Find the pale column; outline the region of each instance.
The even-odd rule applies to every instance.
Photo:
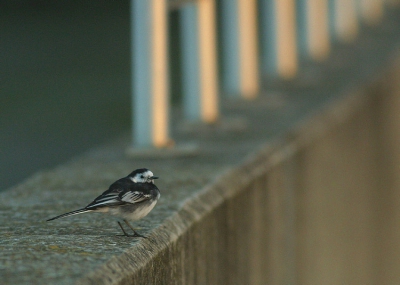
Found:
[[[390,6],[399,6],[400,4],[400,0],[382,0],[386,3],[384,4],[388,4]]]
[[[187,119],[194,121],[202,121],[206,123],[212,123],[217,120],[219,115],[218,104],[218,76],[216,58],[216,50],[217,52],[216,39],[215,0],[204,0],[197,3],[186,4],[182,9],[181,14],[182,56],[182,71],[184,103],[184,112]]]
[[[358,31],[358,24],[357,9],[356,0],[330,0],[334,2],[332,6],[333,10],[333,22],[332,20],[334,36],[338,38],[340,41],[349,42],[355,39],[357,35]]]
[[[384,2],[384,0],[358,0],[360,1],[359,6],[360,4],[360,12],[363,19],[367,24],[373,25],[379,23],[383,16]]]
[[[132,74],[133,92],[132,96],[133,106],[133,143],[135,147],[163,147],[170,143],[169,134],[169,119],[168,115],[169,105],[168,82],[167,53],[167,8],[165,0],[131,0],[131,9],[132,57]]]
[[[298,67],[297,64],[297,55],[296,32],[295,4],[295,0],[275,0],[276,9],[277,17],[277,63],[278,72],[282,77],[289,78],[295,76]]]
[[[291,78],[296,75],[298,67],[298,62],[296,28],[295,0],[263,0],[260,2],[262,15],[261,20],[263,28],[262,32],[263,54],[263,73],[275,74],[284,78]]]
[[[257,0],[238,0],[239,10],[239,37],[240,51],[241,79],[242,92],[244,97],[249,98],[255,97],[259,89],[258,58],[258,47],[257,41],[258,37],[257,32]]]
[[[223,71],[223,85],[225,90],[228,94],[241,95],[245,98],[254,98],[257,94],[259,90],[258,58],[257,37],[257,17],[256,0],[222,0],[222,26],[223,62],[224,66]]]
[[[329,29],[328,22],[328,4],[327,0],[307,0],[307,20],[308,50],[309,54],[313,59],[318,60],[323,60],[328,56],[330,49]]]

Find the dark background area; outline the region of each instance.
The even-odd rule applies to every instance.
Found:
[[[96,145],[101,144],[128,130],[131,118],[130,77],[129,1],[0,1],[0,187],[0,191],[20,182],[33,173],[41,169],[55,166]]]

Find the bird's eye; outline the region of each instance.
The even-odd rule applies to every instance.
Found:
[[[140,178],[144,178],[143,174],[142,176],[141,174]]]

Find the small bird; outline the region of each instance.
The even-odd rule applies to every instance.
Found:
[[[49,221],[74,215],[90,212],[99,212],[108,213],[114,215],[121,216],[126,225],[133,231],[134,235],[128,235],[118,220],[118,223],[125,236],[132,237],[146,237],[137,233],[127,220],[136,221],[146,216],[154,207],[160,196],[160,191],[154,183],[154,179],[159,179],[149,170],[145,168],[135,170],[127,176],[118,180],[110,185],[109,189],[100,195],[84,208],[69,212],[47,220]]]

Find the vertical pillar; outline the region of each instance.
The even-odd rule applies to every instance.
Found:
[[[216,39],[215,0],[203,0],[196,3],[190,3],[185,5],[181,10],[181,28],[182,48],[183,92],[184,96],[183,100],[185,117],[192,121],[202,121],[206,123],[214,123],[218,118],[218,76],[216,58],[216,50],[217,52]]]
[[[297,19],[298,25],[298,40],[300,51],[303,54],[310,57],[315,60],[323,60],[328,56],[330,49],[328,14],[328,0],[298,0],[298,7],[297,5],[298,15]]]
[[[331,28],[330,28],[332,36],[337,39],[341,41],[348,42],[354,40],[357,35],[358,31],[358,24],[357,9],[356,0],[330,0],[330,16],[331,20],[330,22]]]
[[[258,59],[257,34],[257,17],[256,0],[222,0],[222,18],[223,70],[223,87],[227,93],[236,95],[240,94],[246,98],[255,98],[259,89]]]
[[[264,74],[269,74],[281,76],[285,78],[289,78],[294,77],[297,71],[298,65],[296,37],[296,25],[295,0],[263,0],[260,2],[262,15],[261,19],[263,28],[262,34],[263,54],[263,64],[262,69]]]
[[[390,7],[391,6],[395,6],[395,7],[400,5],[400,0],[384,0],[385,4],[386,4]]]
[[[366,22],[367,24],[372,25],[377,24],[382,19],[383,15],[383,11],[384,1],[382,0],[359,0],[359,7],[360,13],[362,20]]]
[[[167,56],[167,11],[166,0],[131,0],[132,65],[132,72],[133,92],[132,96],[133,108],[133,144],[137,147],[162,147],[167,145],[170,141],[169,137],[168,114],[169,106]]]

